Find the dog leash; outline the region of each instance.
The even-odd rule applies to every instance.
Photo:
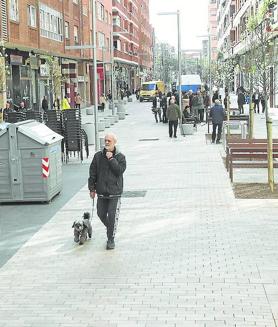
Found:
[[[90,222],[92,222],[94,212],[95,204],[95,197],[93,197],[92,200],[92,211],[91,215]]]

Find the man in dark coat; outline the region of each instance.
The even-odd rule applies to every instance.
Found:
[[[179,107],[175,102],[174,98],[173,97],[170,101],[170,106],[167,108],[166,115],[169,122],[169,136],[171,139],[174,133],[174,138],[177,138],[177,132],[178,120],[181,119],[181,114],[179,108]],[[174,128],[174,132],[173,130]]]
[[[211,108],[210,112],[210,116],[212,119],[213,130],[212,135],[212,143],[216,142],[215,141],[216,135],[216,129],[217,131],[217,136],[216,143],[220,143],[221,136],[223,123],[225,115],[224,110],[219,99],[215,99],[215,103],[213,107]]]
[[[239,113],[242,114],[244,113],[244,109],[243,105],[245,104],[245,97],[242,91],[240,90],[242,89],[239,89],[238,94],[237,101],[238,105]]]
[[[259,106],[260,100],[260,95],[258,91],[256,90],[254,94],[252,96],[252,101],[254,104],[254,110],[255,114],[257,112],[259,113],[260,109],[260,104]],[[257,108],[257,111],[256,110]]]
[[[167,98],[165,94],[162,97],[161,101],[161,105],[163,113],[162,118],[163,123],[167,123],[168,121],[166,116],[167,106]]]
[[[98,197],[97,204],[97,213],[100,219],[105,226],[107,231],[107,244],[106,249],[108,250],[116,248],[114,239],[116,231],[119,216],[121,195],[123,191],[123,174],[126,169],[126,161],[125,157],[116,147],[117,139],[114,134],[110,133],[105,136],[105,146],[103,150],[96,153],[90,166],[88,184],[91,198],[95,197],[96,193]]]
[[[44,96],[42,102],[42,108],[45,113],[48,109],[48,102],[46,96]]]

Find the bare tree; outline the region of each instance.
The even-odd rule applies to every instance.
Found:
[[[268,168],[268,182],[271,190],[273,193],[274,187],[273,153],[272,130],[272,119],[270,119],[268,101],[270,96],[271,78],[270,70],[277,65],[277,47],[272,38],[271,31],[271,23],[269,13],[271,6],[275,3],[277,3],[276,0],[265,0],[261,6],[257,14],[252,14],[249,18],[248,24],[249,30],[253,32],[255,36],[255,44],[253,62],[254,71],[253,74],[254,80],[258,87],[262,90],[262,94],[265,104],[265,111],[267,135]]]

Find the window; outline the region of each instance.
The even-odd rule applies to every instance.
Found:
[[[78,34],[78,26],[75,26],[74,24],[74,42],[77,43],[78,43],[79,39]]]
[[[79,0],[73,0],[74,5],[75,4],[78,4],[79,2]]]
[[[121,27],[121,18],[118,16],[114,16],[113,19],[113,25]]]
[[[69,39],[70,38],[69,29],[69,22],[65,21],[64,28],[64,35],[66,39]]]
[[[36,7],[32,6],[33,5],[29,5],[28,4],[27,9],[28,25],[31,27],[36,27]]]
[[[105,14],[105,23],[109,24],[108,23],[108,12],[106,9]]]
[[[105,35],[103,33],[99,32],[98,33],[98,47],[101,48],[105,47]]]
[[[10,0],[10,19],[14,21],[19,21],[19,17],[18,4],[18,0]]]
[[[115,49],[121,51],[121,41],[120,40],[116,40],[113,42],[114,48]]]
[[[124,22],[124,30],[127,31],[128,31],[128,22],[126,19]]]
[[[134,24],[130,23],[130,27],[129,31],[132,35],[134,32],[133,25]]]
[[[43,4],[40,4],[40,36],[48,38],[57,41],[62,42],[63,40],[63,20],[62,13],[59,12]]]
[[[104,8],[104,7],[101,3],[97,2],[97,18],[102,21],[104,21],[105,17],[103,16],[105,16],[104,11],[105,13]]]

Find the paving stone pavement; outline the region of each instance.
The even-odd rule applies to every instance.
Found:
[[[278,222],[276,214],[278,206],[277,200],[235,200],[221,157],[221,145],[206,144],[204,135],[207,127],[200,127],[195,135],[170,139],[167,134],[167,126],[155,123],[150,108],[150,103],[134,103],[129,105],[127,118],[110,129],[119,136],[121,150],[126,154],[128,166],[125,176],[125,191],[145,191],[145,197],[123,197],[115,251],[105,251],[105,231],[95,213],[93,219],[93,238],[80,247],[73,242],[72,222],[81,216],[83,211],[92,210],[85,180],[84,187],[3,266],[0,272],[0,327],[131,327],[135,326],[154,327],[158,326],[205,327],[231,326],[242,327],[256,326],[275,327],[278,321],[278,259],[277,242]],[[139,141],[139,139],[156,137],[156,141]]]

